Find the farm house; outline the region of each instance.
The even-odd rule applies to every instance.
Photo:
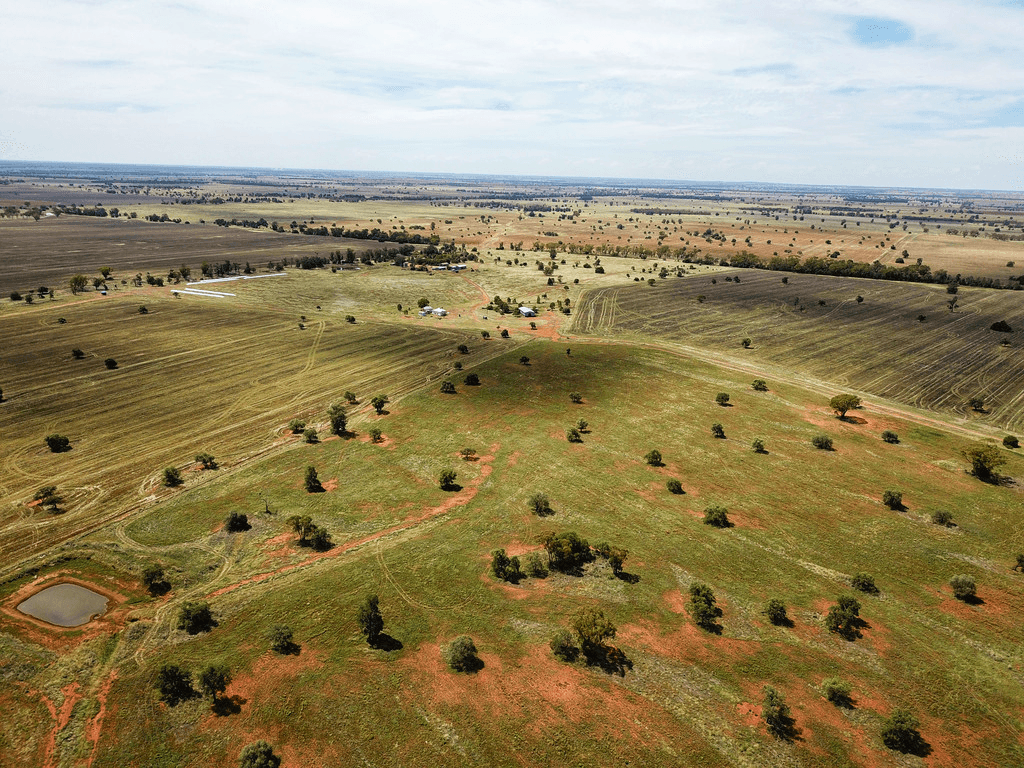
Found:
[[[523,306],[519,307],[520,316],[527,317],[536,317],[536,311],[528,307]]]

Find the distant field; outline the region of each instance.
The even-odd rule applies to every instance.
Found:
[[[7,302],[8,293],[15,290],[25,293],[44,285],[59,291],[66,290],[68,278],[77,273],[98,278],[100,267],[110,266],[116,280],[132,278],[137,272],[165,275],[169,269],[177,269],[183,264],[190,266],[197,280],[202,261],[250,263],[254,269],[265,270],[267,262],[317,253],[325,257],[334,249],[352,247],[361,252],[367,245],[366,241],[347,241],[339,239],[288,235],[265,231],[255,232],[239,228],[163,223],[66,215],[58,217],[44,217],[37,222],[30,219],[0,219],[0,301]]]
[[[584,295],[571,329],[581,334],[620,335],[633,339],[664,340],[713,349],[826,382],[838,389],[851,388],[921,407],[955,413],[1013,430],[1024,431],[1024,360],[1020,353],[1024,340],[1024,293],[961,288],[957,310],[950,313],[943,287],[807,275],[788,275],[788,284],[782,283],[784,273],[743,270],[734,272],[741,283],[726,282],[726,275],[661,281],[657,285],[598,289]],[[987,414],[969,412],[968,401],[975,396],[985,399]],[[1010,323],[1013,333],[992,332],[988,327],[1000,319]],[[750,350],[740,348],[744,337],[753,340]]]

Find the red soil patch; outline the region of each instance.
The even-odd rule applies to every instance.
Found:
[[[97,695],[99,709],[96,715],[86,724],[85,737],[92,745],[89,757],[86,763],[87,768],[91,768],[93,763],[102,729],[102,725],[107,711],[106,705],[110,690],[117,677],[117,671],[115,668],[101,685]]]
[[[723,660],[738,661],[757,653],[763,647],[759,642],[729,638],[704,631],[687,619],[679,628],[666,634],[661,634],[653,623],[628,624],[621,626],[616,636],[625,645],[644,645],[656,654],[687,663],[703,663],[713,660],[719,663]],[[728,626],[728,615],[720,620],[724,626]],[[720,602],[720,607],[726,606]]]
[[[337,490],[339,483],[338,478],[332,478],[323,484],[324,492],[331,492]]]
[[[662,594],[663,600],[672,612],[679,614],[684,613],[686,609],[686,601],[680,590],[670,590]]]
[[[980,620],[997,624],[1016,624],[1017,618],[1024,609],[1022,601],[1001,590],[988,586],[977,586],[977,597],[983,602],[975,604],[970,604],[953,597],[951,590],[947,585],[936,593],[944,598],[938,607],[941,611],[964,621],[976,622]]]
[[[760,725],[764,707],[747,702],[742,702],[737,705],[737,711],[741,718],[742,723],[747,726],[752,728],[756,728]]]
[[[299,655],[283,655],[270,651],[257,658],[249,672],[236,676],[223,694],[224,698],[233,699],[239,702],[268,701],[272,699],[273,693],[283,681],[306,670],[323,668],[324,664],[318,652],[304,647]],[[207,726],[222,724],[233,729],[230,717],[220,717],[212,713],[205,722]]]
[[[541,545],[527,544],[516,540],[505,546],[506,554],[511,557],[514,556],[519,556],[543,549]]]
[[[55,768],[57,759],[56,750],[57,735],[66,727],[70,719],[74,705],[81,699],[81,695],[78,691],[79,684],[74,682],[61,688],[63,700],[60,710],[46,696],[42,696],[42,701],[49,711],[51,716],[55,721],[47,740],[43,767],[48,768]]]
[[[58,570],[39,577],[21,587],[0,604],[0,614],[7,619],[0,622],[0,626],[6,625],[20,635],[51,650],[61,650],[104,634],[112,635],[124,626],[131,609],[126,603],[126,596],[101,583],[81,579],[66,570]],[[102,616],[78,627],[59,627],[17,611],[17,605],[38,592],[61,583],[73,583],[108,597],[108,608]],[[118,583],[121,588],[129,586]]]
[[[493,470],[492,463],[500,446],[499,442],[490,446],[490,454],[480,457],[480,470],[479,475],[466,483],[462,490],[449,496],[442,504],[425,510],[421,514],[407,518],[402,522],[359,539],[341,544],[327,551],[311,554],[300,562],[283,566],[277,569],[252,576],[209,593],[207,597],[212,598],[228,593],[244,585],[262,582],[274,576],[305,566],[322,559],[339,556],[351,550],[394,533],[410,528],[426,520],[446,513],[452,509],[469,503],[479,491],[479,487]]]
[[[522,453],[518,451],[514,451],[507,459],[507,467],[512,467],[516,465]]]

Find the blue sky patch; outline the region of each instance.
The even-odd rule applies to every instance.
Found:
[[[885,47],[911,41],[914,35],[911,27],[897,20],[880,17],[859,17],[854,20],[851,32],[853,39],[859,44],[870,47]]]

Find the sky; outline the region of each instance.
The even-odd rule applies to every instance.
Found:
[[[434,172],[1012,190],[1024,190],[1024,0],[606,0],[274,1],[51,0],[5,4],[0,34],[0,160],[176,164],[408,172]]]

